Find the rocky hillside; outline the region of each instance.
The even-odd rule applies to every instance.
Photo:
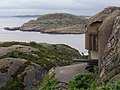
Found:
[[[77,34],[84,33],[85,31],[84,25],[85,25],[87,19],[83,17],[70,14],[62,13],[55,13],[53,14],[48,14],[40,16],[37,20],[31,20],[28,22],[22,25],[20,28],[21,31],[35,31],[43,33],[59,34]]]
[[[41,82],[42,78],[43,75],[49,71],[52,67],[69,65],[73,63],[72,59],[75,58],[80,58],[81,56],[78,51],[66,45],[60,44],[56,45],[44,44],[38,44],[34,42],[27,43],[21,42],[5,42],[0,44],[0,90],[32,90],[32,88],[39,86]]]

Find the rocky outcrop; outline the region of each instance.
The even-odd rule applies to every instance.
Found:
[[[98,82],[97,83],[98,86],[105,84],[107,84],[109,82],[114,82],[115,78],[119,78],[120,70],[120,59],[119,61],[120,55],[120,37],[120,7],[107,7],[109,8],[105,8],[104,10],[90,18],[88,21],[87,26],[86,24],[87,29],[86,38],[86,49],[87,49],[90,51],[88,52],[95,51],[98,53],[98,57],[99,73],[97,79]],[[96,50],[90,47],[97,47],[97,49]],[[91,54],[90,52],[89,56]],[[92,39],[91,37],[92,35]],[[93,43],[95,44],[92,44]]]
[[[6,55],[8,53],[13,51],[17,51],[24,52],[25,53],[35,55],[31,52],[39,52],[39,49],[33,48],[29,46],[19,45],[11,45],[13,46],[5,47],[0,47],[0,56]]]
[[[56,45],[46,44],[47,43],[38,44],[34,42],[27,43],[21,42],[3,42],[5,43],[0,43],[0,89],[3,90],[31,90],[36,87],[40,86],[40,84],[42,80],[42,76],[49,71],[52,67],[69,65],[73,63],[72,59],[75,58],[80,58],[81,56],[78,51],[66,45],[60,44]]]
[[[87,19],[81,16],[71,15],[73,14],[59,13],[55,13],[53,14],[49,14],[40,16],[38,19],[34,20],[30,20],[29,22],[25,23],[19,28],[16,29],[19,29],[21,31],[31,31],[44,33],[55,34],[78,34],[85,33],[85,28],[84,26],[87,20]],[[11,28],[8,27],[4,29],[10,30],[14,30],[17,28]]]
[[[19,30],[20,30],[20,27],[15,27],[9,28],[11,27],[5,27],[4,30],[14,31]]]
[[[118,80],[120,79],[119,75],[120,73],[120,69],[119,64],[120,66],[120,59],[119,61],[120,55],[120,46],[119,48],[120,44],[120,16],[117,16],[115,20],[114,25],[112,28],[112,32],[105,48],[104,53],[102,60],[102,63],[100,67],[100,72],[98,82],[100,85],[103,81],[104,83],[111,82],[109,83],[116,81],[114,80]]]
[[[27,61],[28,60],[17,58],[3,58],[5,59],[1,59],[0,62],[0,74],[1,72],[0,77],[0,81],[1,79],[0,84],[0,88],[5,87],[8,83],[8,81],[11,81],[15,79],[16,78],[17,78],[22,81],[23,88],[26,90],[32,90],[30,89],[35,87],[35,85],[34,81],[40,81],[36,84],[39,85],[42,77],[41,73],[45,72],[44,71],[44,70],[41,66],[34,63],[30,63],[25,67],[23,67],[25,70],[23,71],[22,72],[22,66],[24,66]]]

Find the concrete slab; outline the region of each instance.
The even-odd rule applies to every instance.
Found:
[[[78,74],[91,73],[85,69],[88,65],[87,63],[82,63],[80,64],[72,65],[68,66],[60,67],[55,68],[55,76],[59,82],[66,83],[68,83],[69,80],[73,78],[76,74]]]

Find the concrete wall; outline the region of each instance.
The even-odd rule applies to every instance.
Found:
[[[85,37],[85,49],[89,50],[90,49],[89,40],[89,35],[94,35],[98,34],[98,30],[101,24],[101,22],[94,22],[96,23],[92,24],[92,26],[88,26],[87,29],[87,31]]]
[[[98,59],[98,51],[89,51],[89,59]]]

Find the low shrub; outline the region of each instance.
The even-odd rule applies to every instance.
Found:
[[[55,77],[53,76],[55,75],[45,75],[43,79],[43,82],[42,82],[39,90],[57,90],[59,88],[58,84],[59,84]]]
[[[91,87],[92,82],[93,84],[94,79],[92,74],[85,74],[81,75],[76,75],[73,79],[69,81],[69,85],[67,86],[69,86],[69,90],[86,90]]]
[[[120,90],[120,80],[118,81],[114,82],[116,83],[111,84],[107,83],[109,84],[104,85],[96,90]]]

